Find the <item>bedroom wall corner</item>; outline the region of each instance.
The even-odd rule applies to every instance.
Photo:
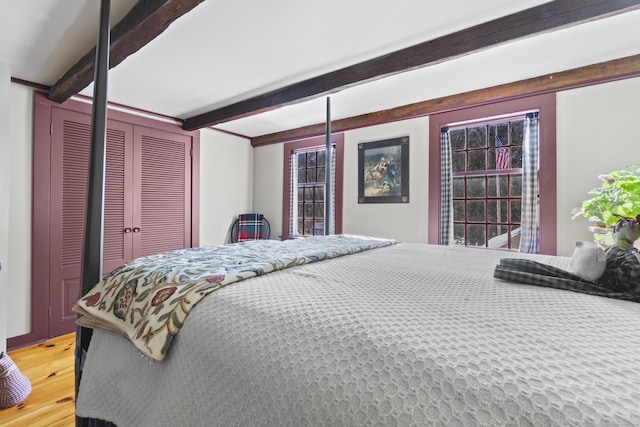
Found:
[[[252,211],[253,157],[250,140],[204,127],[200,132],[200,246],[219,245],[225,243],[230,225],[238,214]]]
[[[279,239],[282,234],[282,228],[283,178],[284,170],[283,157],[284,143],[255,147],[253,150],[254,174],[253,181],[253,194],[252,203],[253,211],[263,213],[269,221],[271,228],[270,239]]]
[[[11,80],[10,69],[8,65],[0,63],[0,263],[2,263],[2,268],[0,271],[0,351],[6,351],[7,341],[7,291],[9,272],[10,267],[7,262],[9,251],[9,216],[10,184],[10,136],[9,132],[10,120],[10,84]]]
[[[12,83],[10,89],[10,138],[11,144],[10,163],[11,186],[10,190],[9,219],[11,226],[9,230],[9,261],[11,265],[8,279],[11,284],[7,289],[7,299],[12,302],[7,308],[8,319],[12,319],[7,326],[7,337],[10,338],[31,333],[31,273],[32,199],[33,126],[34,90],[24,85]]]

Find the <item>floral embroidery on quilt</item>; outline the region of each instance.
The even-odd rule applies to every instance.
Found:
[[[222,246],[182,249],[132,260],[107,276],[74,305],[74,310],[80,314],[77,324],[92,328],[100,328],[125,335],[144,354],[155,360],[164,360],[173,338],[178,332],[193,306],[208,294],[229,284],[289,267],[329,259],[393,244],[397,241],[349,235],[330,235],[283,241],[269,240],[257,240]]]

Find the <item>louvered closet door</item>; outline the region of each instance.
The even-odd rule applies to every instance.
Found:
[[[50,232],[51,236],[50,265],[50,337],[72,332],[75,328],[75,314],[71,309],[79,297],[85,221],[86,198],[91,136],[91,119],[89,115],[62,109],[54,108],[52,112],[51,183],[51,199]],[[107,155],[105,177],[105,212],[103,272],[108,272],[131,258],[131,235],[124,234],[125,218],[130,222],[132,208],[131,195],[128,199],[123,195],[132,178],[132,165],[126,150],[132,151],[131,142],[133,135],[132,125],[111,121],[108,125],[106,147]]]
[[[135,186],[140,193],[135,197],[133,253],[135,257],[151,255],[169,250],[191,247],[191,137],[159,130],[136,126],[134,132],[134,145],[136,164],[134,168]]]
[[[103,246],[103,274],[104,276],[133,258],[132,243],[133,238],[132,227],[133,198],[135,193],[131,190],[133,184],[134,159],[133,154],[133,125],[109,120],[107,124],[106,147],[106,159],[105,182]]]

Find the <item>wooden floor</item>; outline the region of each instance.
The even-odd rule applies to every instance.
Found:
[[[43,343],[7,352],[23,374],[29,379],[32,385],[32,390],[30,394],[21,404],[8,409],[0,410],[0,426],[7,427],[20,426],[39,427],[43,426],[66,427],[75,425],[74,357],[75,339],[75,334],[73,333],[49,340]]]

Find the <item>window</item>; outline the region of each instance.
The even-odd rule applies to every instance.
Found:
[[[555,94],[546,94],[522,99],[499,102],[482,106],[430,115],[429,172],[429,243],[441,244],[442,218],[447,216],[446,209],[441,206],[442,183],[440,162],[442,157],[440,136],[442,128],[448,128],[451,148],[451,190],[453,225],[452,233],[453,243],[470,246],[518,249],[518,240],[527,227],[522,227],[528,212],[522,209],[523,194],[528,194],[527,200],[533,200],[537,211],[537,228],[533,231],[538,237],[538,252],[548,254],[556,254],[556,160],[555,139],[556,131]],[[523,148],[525,115],[530,112],[538,112],[539,124],[539,144],[537,170],[538,192],[532,196],[523,182],[525,163]]]
[[[292,189],[294,200],[291,204],[293,211],[291,215],[292,220],[291,229],[295,235],[324,235],[325,209],[325,198],[326,148],[309,148],[295,152],[292,157]]]
[[[518,249],[520,234],[520,217],[522,197],[522,153],[524,116],[516,116],[492,122],[473,123],[449,128],[451,142],[453,215],[453,243],[459,245],[514,249]]]
[[[331,161],[333,174],[332,185],[332,207],[333,229],[335,233],[342,233],[342,182],[343,134],[333,136],[333,151],[330,156],[326,156],[326,145],[325,138],[321,137],[287,143],[284,147],[284,163],[285,167],[283,191],[284,198],[283,209],[283,239],[298,236],[323,235],[325,228],[325,176],[326,160]]]

